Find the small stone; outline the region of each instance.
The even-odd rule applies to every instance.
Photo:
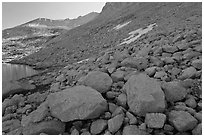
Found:
[[[175,128],[168,124],[165,124],[163,128],[165,131],[173,131],[174,129]]]
[[[193,116],[200,122],[198,123],[202,123],[202,112],[201,111],[197,113]]]
[[[83,122],[81,121],[74,121],[72,124],[74,127],[75,128],[79,131],[82,127],[83,126]]]
[[[169,115],[169,122],[173,124],[173,125],[178,131],[183,132],[194,129],[198,122],[192,115],[187,112],[183,111],[177,111],[173,110],[169,113],[168,117]]]
[[[92,134],[88,131],[86,131],[81,134],[82,135],[90,135]]]
[[[17,115],[16,113],[12,114],[9,114],[3,117],[2,118],[2,122],[9,120],[14,119],[18,116]]]
[[[106,97],[109,99],[113,99],[119,95],[121,93],[117,92],[110,91],[106,92]]]
[[[79,131],[77,129],[73,129],[71,133],[71,135],[79,135]]]
[[[148,133],[146,131],[142,130],[141,130],[135,125],[128,125],[124,127],[123,130],[123,135],[148,135]]]
[[[168,53],[174,53],[179,50],[178,49],[176,46],[167,46],[169,45],[161,47],[164,49],[162,50]]]
[[[108,129],[112,134],[113,132],[113,134],[119,130],[123,123],[124,119],[124,115],[123,114],[119,114],[121,115],[118,115],[109,120],[108,121]]]
[[[23,115],[25,116],[22,116],[21,125],[24,127],[28,126],[30,123],[34,123],[42,121],[48,114],[49,109],[48,111],[48,109],[47,102],[45,102],[41,104],[36,110],[32,112],[27,116]]]
[[[146,123],[141,123],[143,124],[140,124],[139,128],[140,130],[144,130],[144,132],[147,128],[147,127]]]
[[[126,114],[126,115],[129,119],[129,124],[132,125],[136,124],[137,123],[137,119],[134,115],[127,111]]]
[[[192,131],[192,134],[195,135],[202,135],[202,123],[198,124]]]
[[[176,76],[177,75],[182,71],[180,70],[182,69],[176,68],[175,67],[170,71],[172,75]]]
[[[109,112],[105,112],[104,120],[105,119],[110,119],[111,117],[111,113]]]
[[[183,99],[184,99],[187,94],[187,90],[182,86],[181,85],[179,82],[175,81],[170,81],[172,82],[168,82],[162,83],[162,88],[165,94],[166,100],[170,102],[174,102],[179,101]]]
[[[156,72],[154,76],[154,78],[162,79],[163,78],[167,76],[167,75],[168,74],[163,71],[158,71],[160,72]]]
[[[106,92],[110,89],[113,82],[111,77],[106,73],[98,71],[91,71],[93,72],[89,72],[88,74],[81,83],[81,84],[91,87],[101,93],[105,93]]]
[[[66,80],[65,76],[63,75],[65,74],[63,74],[59,75],[56,79],[56,81],[62,82]]]
[[[119,114],[124,114],[124,108],[120,106],[119,107],[118,106],[112,114],[112,117],[114,117]]]
[[[50,91],[55,92],[59,91],[60,89],[60,82],[56,82],[58,83],[52,83],[51,88],[50,86]]]
[[[166,120],[166,115],[161,113],[147,113],[145,118],[145,122],[149,128],[162,128]]]
[[[6,132],[6,133],[14,130],[20,127],[21,125],[20,126],[20,121],[17,119],[11,119],[13,120],[8,120],[3,122],[2,125],[2,132]]]
[[[128,58],[124,59],[121,63],[121,66],[135,68],[138,70],[146,69],[148,66],[148,60],[145,58],[139,57],[136,57],[132,58]]]
[[[113,135],[108,131],[109,130],[105,131],[105,134],[103,135]]]
[[[145,73],[146,71],[147,75],[151,77],[152,76],[156,73],[156,68],[158,67],[150,67],[146,69],[145,68]]]
[[[112,77],[113,82],[123,81],[124,79],[125,73],[126,72],[122,71],[119,70],[111,74],[111,79]]]
[[[191,65],[195,68],[199,70],[203,69],[202,68],[202,59],[197,59],[193,61],[192,61]]]
[[[196,108],[197,104],[197,103],[193,97],[190,98],[185,101],[185,103],[186,105],[192,108]]]
[[[100,119],[98,120],[97,120],[93,122],[92,123],[90,128],[90,132],[95,135],[99,134],[106,129],[107,125],[107,120]]]
[[[166,58],[162,59],[165,63],[166,64],[173,64],[175,61],[173,57],[164,57]]]
[[[125,108],[126,106],[127,101],[127,97],[126,94],[123,93],[119,95],[116,99],[117,104]]]
[[[193,67],[189,67],[185,69],[181,72],[183,72],[179,78],[182,80],[189,78],[193,78],[196,74],[197,72],[195,68]]]
[[[116,110],[118,106],[116,104],[112,103],[108,103],[110,113],[111,112],[112,113]]]

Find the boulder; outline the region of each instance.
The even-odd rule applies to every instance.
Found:
[[[47,99],[49,108],[50,108],[51,115],[59,119],[63,122],[67,122],[75,120],[80,120],[91,119],[99,117],[107,108],[107,103],[106,101],[99,92],[94,89],[90,87],[82,86],[74,86],[76,87],[69,88],[64,90],[60,92],[50,94]]]
[[[147,75],[151,77],[152,76],[155,74],[156,70],[157,67],[150,67],[146,69],[145,68],[145,73],[146,71]]]
[[[63,74],[59,75],[56,79],[56,81],[62,82],[66,80],[65,76],[63,75],[65,74]]]
[[[107,120],[99,119],[95,121],[91,124],[90,131],[91,133],[95,135],[99,134],[104,130],[107,128]]]
[[[163,127],[166,120],[166,115],[161,113],[147,113],[145,118],[145,122],[149,128],[162,128]]]
[[[145,116],[146,113],[153,112],[163,112],[165,108],[165,97],[160,84],[157,80],[150,78],[145,74],[139,73],[141,74],[131,76],[123,87],[127,94],[127,102],[130,109],[134,114],[142,116]]]
[[[17,106],[17,107],[21,105],[19,104],[23,104],[25,101],[25,97],[24,99],[23,95],[16,95],[18,94],[14,95],[11,99],[5,99],[2,104],[2,109],[3,115],[7,107],[13,106]]]
[[[163,79],[167,77],[167,73],[164,71],[158,71],[160,72],[156,72],[154,76],[154,78]]]
[[[137,57],[133,58],[128,58],[124,59],[121,63],[121,66],[135,68],[139,70],[146,69],[148,66],[148,60],[145,58],[140,57]]]
[[[60,89],[60,82],[55,82],[57,83],[52,83],[52,85],[50,87],[50,91],[55,92],[59,91]]]
[[[127,111],[126,113],[126,117],[129,119],[129,123],[130,125],[135,124],[137,123],[137,119],[134,115]]]
[[[170,53],[174,53],[179,50],[178,49],[176,46],[175,46],[164,46],[162,47],[164,52]]]
[[[42,93],[36,92],[32,94],[27,96],[27,103],[32,103],[41,104],[44,100],[45,102],[46,97],[47,99],[48,93],[49,92]]]
[[[8,120],[3,122],[2,125],[2,132],[9,132],[14,130],[20,127],[21,125],[19,120],[17,119],[11,119],[13,120]]]
[[[122,114],[120,114],[116,116],[109,120],[108,121],[108,130],[112,133],[114,134],[115,133],[119,130],[123,123],[124,119],[124,115]]]
[[[126,94],[122,93],[116,98],[116,100],[117,104],[125,108],[126,106],[127,101],[127,97]]]
[[[41,104],[36,110],[32,112],[27,116],[23,115],[25,116],[22,116],[21,125],[24,127],[28,126],[30,123],[36,123],[42,121],[47,115],[48,117],[49,111],[48,107],[47,102],[45,102]]]
[[[40,133],[44,133],[50,135],[55,135],[62,134],[65,130],[65,123],[64,123],[60,121],[54,120],[50,120],[52,121],[43,121],[39,123],[28,124],[30,125],[23,128],[23,135],[39,135]]]
[[[192,97],[191,97],[189,98],[185,101],[185,103],[186,105],[192,108],[196,108],[197,104],[196,100]]]
[[[106,73],[98,71],[93,71],[89,73],[88,74],[80,83],[87,86],[91,87],[101,93],[107,92],[110,88],[113,82],[110,76]]]
[[[183,132],[194,129],[198,122],[192,115],[187,112],[183,111],[178,111],[173,110],[169,113],[168,117],[170,118],[168,119],[169,121],[178,131]]]
[[[195,59],[197,60],[193,60],[191,64],[193,67],[199,70],[202,69],[202,59]]]
[[[174,102],[179,101],[183,99],[184,99],[187,94],[187,90],[182,86],[181,85],[178,81],[173,81],[169,82],[166,82],[162,83],[162,88],[165,94],[166,100],[170,102]]]
[[[192,131],[192,134],[195,135],[202,135],[202,123],[198,124]]]
[[[128,125],[124,127],[123,130],[123,135],[148,135],[148,133],[146,131],[142,130],[141,130],[135,125]]]
[[[193,78],[196,74],[197,72],[195,68],[191,66],[192,67],[189,67],[183,70],[181,76],[179,78],[183,80],[189,78]]]
[[[194,115],[194,117],[200,122],[198,123],[202,123],[202,111],[199,112]]]
[[[30,91],[28,90],[32,90],[36,88],[36,86],[32,84],[28,83],[30,82],[25,82],[21,83],[17,81],[10,81],[10,82],[6,84],[2,84],[2,97],[3,99],[9,96],[9,95],[16,94],[24,93]]]
[[[112,77],[113,82],[116,82],[124,80],[125,73],[126,72],[122,71],[119,70],[111,74],[111,79]]]

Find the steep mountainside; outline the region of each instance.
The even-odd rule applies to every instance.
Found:
[[[201,12],[202,10],[201,3],[107,3],[98,17],[92,21],[86,24],[76,28],[51,40],[46,44],[46,48],[42,49],[38,52],[19,60],[19,62],[34,65],[39,68],[49,67],[48,69],[44,69],[38,74],[2,85],[2,134],[15,135],[49,135],[53,134],[60,135],[202,135],[202,29],[201,22],[202,16]]]
[[[69,62],[74,62],[82,60],[92,56],[96,55],[105,49],[119,45],[124,39],[128,37],[129,33],[137,29],[146,27],[151,24],[156,23],[157,25],[154,30],[155,33],[159,33],[161,32],[170,37],[179,30],[185,29],[189,29],[194,27],[201,28],[201,3],[107,3],[98,17],[92,21],[86,24],[71,30],[60,36],[51,40],[45,45],[46,47],[38,52],[22,59],[14,62],[19,63],[27,64],[40,67],[46,67],[58,65],[64,65]],[[129,22],[129,24],[118,30],[113,29],[115,26]],[[129,43],[129,45],[137,44],[136,41]]]
[[[13,28],[3,30],[2,34],[3,40],[3,62],[7,62],[12,60],[15,59],[19,59],[25,56],[27,56],[38,51],[39,51],[39,49],[43,48],[44,43],[48,42],[51,39],[69,30],[84,24],[92,20],[97,17],[98,13],[94,12],[93,12],[83,16],[79,16],[79,17],[75,19],[55,20],[48,19],[44,18],[39,18],[26,23]]]

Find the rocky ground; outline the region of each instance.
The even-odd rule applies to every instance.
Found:
[[[169,32],[153,30],[137,39],[135,43],[130,45],[124,44],[114,47],[102,52],[97,56],[89,58],[89,60],[78,63],[69,63],[66,67],[52,71],[45,71],[41,74],[20,80],[21,84],[15,83],[16,87],[6,91],[2,106],[2,134],[12,135],[16,135],[22,134],[26,135],[31,134],[37,134],[44,135],[48,134],[77,135],[170,135],[202,135],[202,84],[202,32],[201,28],[190,28],[184,27],[182,28],[177,28]],[[27,87],[24,86],[25,82],[27,82]]]

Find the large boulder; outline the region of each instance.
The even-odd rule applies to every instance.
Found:
[[[141,74],[131,76],[123,87],[127,94],[127,99],[128,105],[131,111],[137,115],[143,116],[147,113],[154,112],[163,112],[165,108],[165,97],[163,91],[162,91],[160,83],[156,81],[157,80],[151,78],[145,74],[139,73]]]
[[[48,107],[47,102],[43,102],[36,110],[32,112],[27,116],[23,115],[25,116],[22,116],[21,125],[24,127],[28,126],[30,123],[36,123],[42,121],[47,115],[48,117],[49,111]]]
[[[183,132],[194,129],[198,122],[192,115],[187,112],[183,111],[176,111],[174,110],[170,112],[168,116],[169,116],[169,122],[172,123],[172,124],[178,131]]]
[[[51,115],[59,119],[64,122],[67,122],[75,120],[82,120],[96,118],[100,116],[100,114],[104,112],[107,108],[107,103],[106,101],[99,92],[94,89],[90,87],[82,86],[74,86],[76,87],[69,88],[57,93],[50,94],[47,99],[49,108],[50,108]]]
[[[140,129],[135,125],[128,125],[124,127],[123,130],[123,135],[147,135],[149,134],[145,131]]]
[[[11,119],[13,120],[8,120],[3,122],[2,125],[2,131],[5,132],[9,132],[14,130],[20,127],[21,125],[19,120],[17,119]]]
[[[187,90],[179,83],[181,82],[175,81],[170,81],[172,82],[167,82],[162,84],[162,88],[165,94],[166,100],[170,102],[174,102],[179,101],[183,99],[184,99],[187,94]]]
[[[80,83],[87,86],[92,87],[94,89],[95,89],[101,93],[103,93],[107,92],[110,88],[113,82],[110,76],[106,73],[98,71],[93,71],[89,73],[88,74]]]
[[[163,127],[166,120],[166,115],[161,113],[147,113],[145,118],[145,122],[149,128],[162,128]]]
[[[52,121],[43,121],[39,123],[35,123],[31,124],[30,125],[23,128],[23,134],[26,135],[38,135],[42,133],[44,133],[50,135],[56,135],[61,134],[65,132],[65,123],[64,123],[60,121],[54,120],[50,120]]]
[[[31,84],[28,82],[20,83],[22,82],[15,81],[11,81],[5,84],[2,84],[2,97],[3,99],[12,94],[17,94],[17,93],[19,94],[24,92],[27,91],[35,89],[36,87],[35,85]]]

